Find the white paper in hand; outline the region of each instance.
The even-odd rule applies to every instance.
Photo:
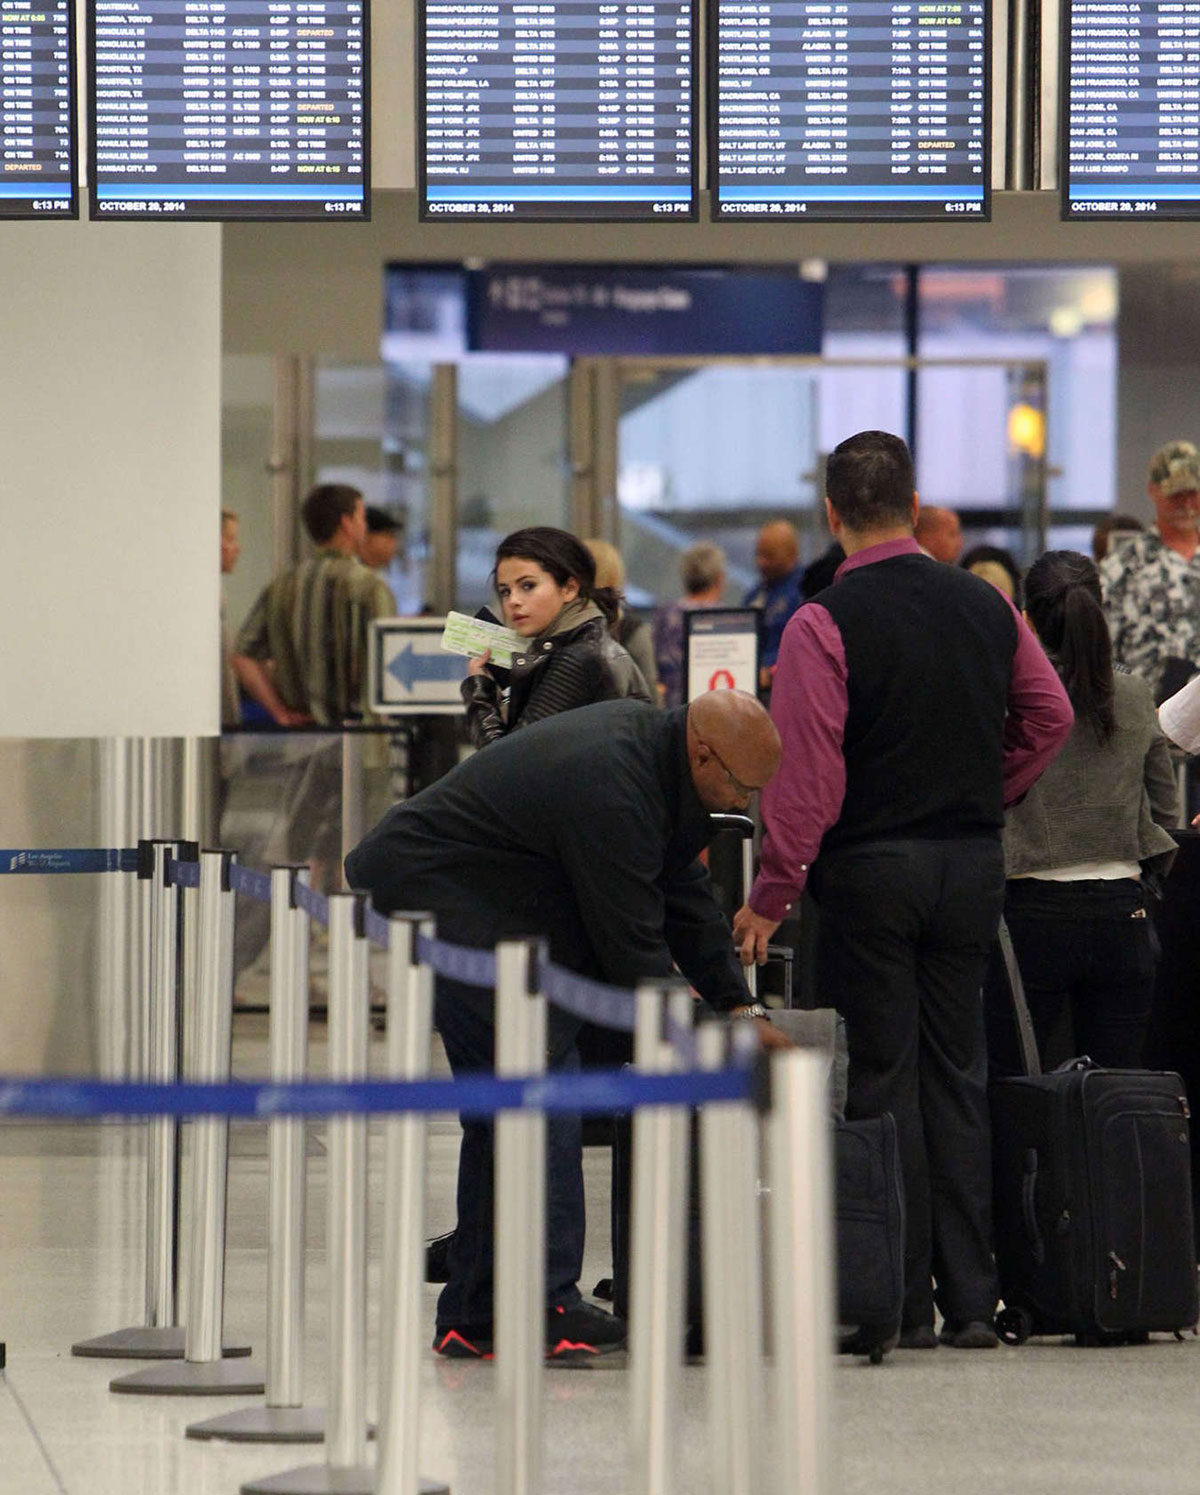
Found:
[[[497,624],[452,611],[448,613],[441,641],[441,647],[449,652],[477,658],[490,649],[490,662],[506,669],[511,667],[513,655],[524,650],[525,640],[514,631]]]

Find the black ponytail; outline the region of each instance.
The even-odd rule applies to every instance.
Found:
[[[1110,739],[1115,729],[1114,682],[1111,639],[1102,604],[1098,569],[1088,557],[1076,551],[1048,551],[1031,565],[1025,579],[1026,612],[1042,644],[1056,664],[1077,719],[1089,722],[1102,742]]]

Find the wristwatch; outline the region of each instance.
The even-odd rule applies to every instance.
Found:
[[[755,1001],[732,1010],[730,1016],[735,1019],[758,1019],[769,1020],[769,1011],[762,1003]]]

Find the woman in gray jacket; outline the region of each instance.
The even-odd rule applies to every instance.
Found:
[[[1060,674],[1075,712],[1076,724],[1065,748],[1021,803],[1009,811],[1004,836],[1007,881],[1005,911],[1041,1054],[1066,1005],[1074,1022],[1074,1050],[1110,1067],[1138,1067],[1151,1006],[1155,958],[1144,873],[1164,874],[1174,856],[1175,843],[1164,827],[1175,824],[1176,798],[1168,745],[1159,728],[1151,690],[1140,677],[1114,672],[1110,637],[1101,603],[1098,571],[1090,558],[1072,551],[1049,551],[1032,564],[1025,580],[1026,617]],[[1019,1072],[1008,987],[993,979],[987,991],[989,1050],[995,1072]]]

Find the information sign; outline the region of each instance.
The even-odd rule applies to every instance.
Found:
[[[1121,0],[1067,0],[1063,29],[1063,168],[1060,172],[1063,216],[1070,220],[1200,217],[1200,0]]]
[[[427,220],[450,217],[558,220],[687,220],[696,217],[695,69],[697,0],[477,0],[423,0],[418,9],[419,146],[418,161],[421,215]]]
[[[725,609],[684,609],[684,675],[688,701],[711,690],[734,689],[757,695],[760,663],[760,645],[759,630],[761,611],[755,608]]]
[[[370,710],[378,715],[440,715],[461,714],[464,709],[459,687],[466,674],[467,659],[443,650],[441,643],[446,617],[378,619],[370,624],[369,681]]]
[[[721,0],[713,0],[710,97],[716,100],[712,143],[713,211],[717,218],[940,219],[958,215],[983,220],[989,216],[989,25],[987,0]]]
[[[76,217],[74,94],[74,7],[68,0],[0,0],[0,218]]]
[[[259,219],[368,219],[368,0],[94,0],[89,7],[91,216],[111,218]]]

